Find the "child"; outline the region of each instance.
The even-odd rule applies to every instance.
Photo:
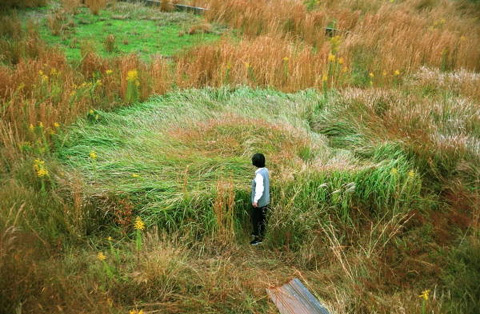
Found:
[[[265,157],[262,153],[253,154],[252,160],[252,164],[258,168],[255,172],[255,177],[252,181],[252,188],[251,197],[252,209],[251,216],[253,228],[253,233],[254,239],[249,243],[252,245],[256,245],[261,244],[265,233],[266,218],[269,202],[270,204],[269,177],[269,172],[265,165]]]

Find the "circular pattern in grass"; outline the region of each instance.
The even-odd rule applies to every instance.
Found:
[[[134,212],[143,215],[147,222],[176,227],[186,222],[200,223],[202,228],[211,229],[216,224],[212,207],[219,190],[219,183],[229,183],[235,196],[235,207],[240,208],[248,206],[248,193],[255,168],[251,164],[251,156],[257,152],[265,153],[274,183],[276,177],[288,175],[304,166],[304,159],[312,155],[317,141],[310,136],[301,117],[309,109],[304,93],[288,95],[272,91],[261,91],[244,88],[236,90],[193,90],[171,94],[153,99],[146,103],[113,112],[98,112],[98,119],[81,119],[68,132],[57,152],[69,173],[75,173],[75,177],[83,178],[83,189],[87,197],[94,203],[100,200],[104,209],[105,199],[127,200]]]

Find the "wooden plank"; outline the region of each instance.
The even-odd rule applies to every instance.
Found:
[[[299,279],[295,278],[283,286],[267,289],[267,293],[277,307],[281,314],[329,314],[329,312],[301,282]]]

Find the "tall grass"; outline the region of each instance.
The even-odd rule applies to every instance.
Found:
[[[352,63],[365,62],[365,58],[371,54],[369,61],[364,65],[362,70],[376,73],[380,78],[383,72],[392,73],[397,70],[404,72],[416,69],[423,65],[441,67],[447,70],[465,68],[472,70],[479,69],[478,57],[479,32],[473,16],[464,15],[454,2],[434,2],[427,4],[428,10],[422,10],[419,1],[405,1],[401,3],[393,3],[382,1],[347,1],[325,2],[312,11],[308,11],[300,1],[260,1],[249,3],[246,10],[244,1],[231,0],[227,1],[214,1],[202,1],[210,9],[207,16],[211,20],[223,22],[241,30],[247,37],[255,37],[260,35],[279,36],[286,38],[297,38],[319,51],[328,49],[328,39],[324,28],[333,24],[340,31],[339,35],[345,39],[339,51]]]
[[[35,33],[33,22],[23,29],[17,17],[3,17],[0,26],[1,64],[0,73],[0,152],[2,164],[0,176],[0,307],[9,312],[41,312],[52,311],[113,313],[144,310],[154,312],[274,312],[274,307],[265,297],[265,288],[283,283],[293,276],[300,278],[337,313],[387,313],[420,312],[424,303],[429,311],[475,311],[476,286],[479,213],[479,165],[478,75],[465,70],[446,72],[455,69],[478,69],[478,29],[466,3],[415,0],[402,2],[366,1],[313,2],[307,7],[299,1],[268,1],[246,2],[194,1],[197,5],[209,4],[208,20],[225,22],[240,29],[239,41],[228,40],[195,49],[176,58],[174,65],[160,58],[146,64],[133,55],[110,59],[101,58],[85,43],[80,64],[72,66],[61,52],[46,46]],[[264,151],[272,177],[272,208],[263,249],[247,249],[250,166],[251,154]],[[173,83],[179,87],[221,87],[170,92],[141,104],[113,110],[170,91]],[[286,91],[313,88],[292,94],[238,85],[269,86]],[[141,215],[147,230],[134,233],[134,219]],[[417,296],[426,288],[434,290],[426,304]],[[324,31],[326,25],[341,30],[331,39]],[[425,64],[438,69],[419,68]],[[353,85],[366,88],[340,88]]]

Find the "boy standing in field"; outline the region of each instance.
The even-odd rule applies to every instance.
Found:
[[[251,201],[252,207],[251,217],[253,228],[253,233],[254,239],[249,243],[252,245],[256,245],[261,244],[265,233],[266,218],[269,202],[270,204],[269,176],[269,172],[265,165],[265,156],[259,152],[252,156],[252,163],[257,169],[255,172],[255,177],[252,181]]]

